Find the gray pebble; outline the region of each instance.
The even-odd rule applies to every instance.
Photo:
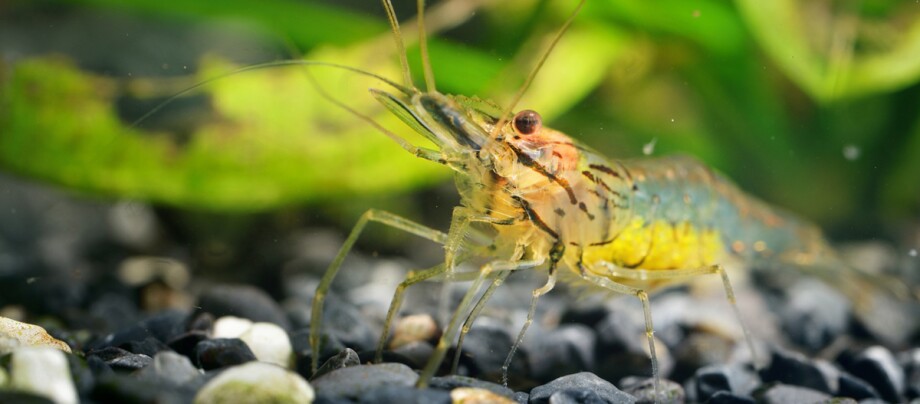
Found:
[[[318,395],[336,398],[346,398],[357,399],[363,396],[369,391],[386,386],[413,386],[419,376],[406,365],[395,363],[383,363],[383,364],[351,366],[335,370],[311,381],[311,383]]]
[[[637,403],[644,404],[652,403],[684,403],[686,400],[686,395],[682,386],[674,381],[663,379],[660,380],[658,398],[657,402],[654,386],[654,379],[650,378],[628,377],[620,381],[619,385],[621,386],[623,391],[637,398]]]
[[[758,402],[765,404],[813,403],[823,402],[830,399],[830,395],[811,389],[803,387],[781,384],[781,383],[770,386],[766,389],[755,392],[755,397]]]
[[[533,388],[530,392],[530,404],[540,404],[549,403],[551,397],[557,392],[565,390],[586,391],[590,391],[595,393],[607,403],[627,403],[632,404],[636,402],[636,398],[620,390],[609,382],[590,372],[583,372],[575,374],[569,375],[558,378],[544,385]]]
[[[319,367],[313,377],[315,379],[335,370],[347,367],[360,365],[360,360],[358,354],[353,350],[349,348],[345,348],[343,351],[329,359]]]
[[[594,369],[594,362],[596,343],[596,336],[593,329],[587,326],[579,324],[565,324],[543,335],[534,335],[537,339],[535,347],[529,357],[532,377],[537,380],[550,380],[579,371],[589,371]]]
[[[413,387],[401,386],[383,386],[366,392],[357,402],[364,404],[383,403],[418,404],[448,404],[452,403],[450,393],[447,391],[432,389],[417,389]]]
[[[849,300],[838,291],[823,283],[813,279],[804,279],[796,283],[787,290],[787,299],[780,315],[783,329],[792,341],[811,351],[817,351],[827,346],[838,336],[843,334],[849,324],[849,314],[851,310]]]

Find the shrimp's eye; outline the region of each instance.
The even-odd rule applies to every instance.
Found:
[[[535,133],[541,129],[542,123],[542,118],[538,113],[532,110],[525,110],[516,114],[513,120],[513,127],[516,132],[523,135],[529,135]]]

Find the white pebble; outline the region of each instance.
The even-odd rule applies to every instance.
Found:
[[[256,358],[260,361],[272,363],[286,368],[290,367],[292,361],[293,349],[287,334],[282,328],[274,324],[265,322],[260,322],[252,324],[251,328],[238,337],[242,340],[249,346]]]
[[[224,316],[216,320],[214,324],[212,335],[213,338],[237,338],[251,328],[253,324],[252,320],[231,316]]]
[[[211,404],[235,402],[263,402],[312,403],[315,397],[314,389],[301,377],[297,374],[271,364],[259,362],[248,362],[248,363],[232,367],[224,371],[206,384],[197,394],[194,401],[195,404]]]
[[[917,249],[910,249],[909,252],[909,256],[913,257],[917,257],[918,256],[918,252]]]
[[[78,398],[64,353],[57,349],[46,347],[27,347],[18,349],[13,352],[10,365],[11,379],[9,384],[11,389],[27,392],[45,397],[59,404],[78,403]]]
[[[11,352],[20,347],[48,347],[55,348],[71,354],[71,348],[64,342],[53,337],[42,327],[35,325],[17,321],[4,317],[0,317],[0,355]]]

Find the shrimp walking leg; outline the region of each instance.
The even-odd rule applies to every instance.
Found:
[[[527,317],[513,345],[502,366],[502,385],[507,386],[508,380],[507,373],[514,355],[522,342],[529,327],[532,324],[538,299],[553,289],[556,283],[556,275],[555,271],[550,271],[546,284],[532,291],[532,297]]]
[[[461,356],[463,343],[466,335],[469,333],[473,322],[478,316],[493,293],[504,281],[510,274],[510,270],[502,273],[492,281],[471,311],[462,325],[458,339],[457,346],[451,367],[451,374],[456,374],[459,364],[459,360]]]
[[[460,303],[454,312],[425,367],[422,371],[416,385],[419,388],[427,387],[429,380],[433,377],[446,354],[448,348],[456,336],[459,330],[458,324],[462,316],[469,310],[475,297],[486,281],[493,281],[505,272],[511,272],[522,269],[532,268],[543,264],[544,260],[521,260],[511,261],[502,260],[490,262],[480,269],[479,274],[467,291]]]
[[[385,211],[370,209],[361,216],[322,278],[315,292],[312,308],[310,334],[310,344],[312,352],[311,371],[315,372],[318,367],[318,362],[320,354],[320,332],[322,328],[322,313],[326,295],[345,258],[352,248],[363,230],[369,222],[376,222],[405,231],[440,244],[446,243],[448,238],[447,234]]]
[[[758,357],[749,331],[738,308],[733,288],[728,275],[724,268],[720,265],[714,265],[700,268],[684,269],[675,269],[663,271],[652,271],[630,270],[619,268],[612,264],[604,262],[602,265],[607,268],[610,274],[617,277],[654,280],[658,279],[662,280],[691,277],[695,276],[716,274],[720,276],[727,299],[740,326],[747,346],[750,352],[752,362],[755,368],[759,368],[761,364]]]
[[[413,284],[427,280],[443,274],[448,271],[447,266],[443,263],[434,267],[418,272],[410,272],[404,281],[400,283],[396,289],[385,319],[382,330],[375,353],[374,362],[378,363],[382,361],[382,353],[388,338],[393,318],[398,311],[404,297],[406,289]]]
[[[657,357],[654,340],[654,328],[652,319],[648,294],[645,290],[632,287],[615,282],[605,277],[593,275],[586,271],[581,276],[584,280],[602,288],[616,292],[626,294],[630,294],[636,296],[642,304],[645,322],[646,335],[648,340],[649,350],[652,368],[652,373],[656,402],[660,396],[660,378]]]

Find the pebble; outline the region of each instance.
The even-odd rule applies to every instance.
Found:
[[[755,404],[756,402],[753,398],[746,396],[740,395],[736,395],[727,391],[723,390],[717,392],[710,397],[706,402],[708,404]]]
[[[810,351],[815,352],[825,347],[844,332],[849,325],[851,306],[849,301],[842,293],[822,282],[812,279],[805,279],[795,283],[792,287],[787,290],[787,298],[780,315],[783,329],[788,337],[794,342]]]
[[[239,336],[239,339],[246,343],[258,360],[275,364],[287,368],[293,366],[293,350],[287,334],[281,327],[272,323],[258,322],[252,325],[249,329]]]
[[[611,403],[626,403],[631,404],[637,402],[636,398],[618,389],[614,385],[592,373],[588,372],[583,372],[565,376],[556,379],[546,384],[533,388],[530,392],[530,404],[544,404],[557,401],[552,399],[555,393],[566,391],[565,395],[574,395],[577,397],[593,393],[604,402]]]
[[[139,372],[141,377],[152,375],[168,384],[175,386],[179,386],[184,385],[198,378],[201,374],[199,370],[195,367],[187,357],[170,351],[165,351],[156,355],[153,359],[152,364]]]
[[[596,328],[598,356],[595,369],[598,375],[609,380],[618,380],[628,376],[637,375],[651,376],[651,363],[648,351],[648,342],[645,331],[645,326],[641,308],[635,307],[629,303],[610,311],[607,317],[599,323]],[[668,375],[674,367],[674,361],[668,348],[656,338],[655,343],[660,375]],[[625,299],[623,303],[630,301]]]
[[[511,398],[496,394],[490,390],[470,387],[462,387],[451,390],[449,396],[454,403],[473,404],[517,404],[517,402]]]
[[[579,324],[564,324],[553,330],[541,335],[535,335],[536,340],[534,348],[529,356],[532,377],[538,380],[552,380],[562,376],[580,371],[589,371],[594,369],[594,361],[597,338],[592,328]]]
[[[245,332],[252,326],[253,322],[247,319],[233,316],[224,316],[216,319],[213,325],[212,338],[237,338]]]
[[[349,348],[343,349],[343,351],[329,359],[320,366],[312,377],[313,378],[317,378],[335,370],[347,367],[360,365],[361,362],[357,353],[353,350]]]
[[[881,346],[872,346],[857,355],[850,363],[846,363],[845,367],[855,376],[871,384],[879,394],[881,398],[890,402],[900,402],[902,393],[905,389],[904,371],[900,367],[891,351]]]
[[[148,337],[152,337],[164,343],[171,341],[181,334],[185,333],[185,326],[188,316],[187,312],[180,310],[166,310],[155,314],[130,327],[111,333],[100,339],[88,343],[86,349],[89,350],[97,350],[107,347],[120,346],[132,341],[142,341]]]
[[[0,403],[13,404],[55,404],[55,402],[42,396],[24,392],[8,390],[6,391],[0,390]]]
[[[417,314],[403,317],[396,321],[394,327],[393,336],[388,345],[390,349],[396,349],[410,343],[422,341],[435,341],[440,335],[440,329],[432,316],[428,314]]]
[[[482,316],[478,318],[466,336],[461,349],[472,368],[470,369],[471,375],[488,380],[501,380],[502,367],[512,346],[513,338],[503,323],[489,317]],[[515,354],[508,372],[509,377],[522,374],[526,369],[527,358],[523,348],[519,348]],[[447,357],[452,360],[453,354]]]
[[[364,404],[393,403],[408,404],[448,404],[452,403],[452,393],[444,390],[428,389],[417,389],[413,387],[403,386],[384,386],[367,392],[357,402]]]
[[[773,350],[771,354],[771,361],[769,366],[761,371],[760,375],[764,382],[776,382],[805,387],[829,394],[835,394],[839,388],[839,371],[827,362],[813,361],[798,353],[789,351]]]
[[[406,365],[394,363],[382,363],[384,364],[361,365],[342,368],[331,372],[313,380],[312,384],[318,395],[334,399],[341,398],[358,399],[370,391],[385,386],[413,386],[418,379],[418,375]]]
[[[329,294],[324,305],[323,325],[323,332],[333,336],[345,346],[350,347],[360,352],[365,351],[375,350],[381,331],[380,329],[374,329],[358,309],[354,305],[344,302],[341,298],[337,298],[334,294]],[[325,343],[323,349],[325,350]]]
[[[145,339],[138,341],[129,341],[123,344],[119,347],[136,354],[142,354],[153,357],[159,352],[171,349],[167,345],[155,338],[151,337],[146,337]]]
[[[636,397],[638,403],[656,403],[656,398],[653,378],[635,377],[627,377],[619,382],[624,392]],[[685,391],[681,385],[673,381],[665,379],[661,379],[659,385],[658,403],[684,403],[686,399]]]
[[[500,396],[511,398],[514,396],[514,391],[509,388],[499,384],[470,377],[458,375],[451,375],[440,377],[433,377],[429,383],[429,387],[444,390],[454,390],[460,388],[472,388],[482,390],[487,390]]]
[[[45,346],[43,347],[28,347],[16,349],[12,354],[10,362],[10,378],[9,387],[14,390],[32,393],[45,397],[59,404],[78,403],[79,399],[71,376],[67,358],[61,350]]]
[[[42,327],[35,325],[21,322],[5,317],[0,317],[0,355],[11,352],[20,347],[49,347],[57,349],[67,353],[71,353],[71,347],[64,342],[53,337]]]
[[[199,297],[198,305],[203,311],[211,313],[217,317],[226,316],[233,316],[245,318],[255,322],[267,322],[272,323],[286,330],[291,329],[291,325],[284,310],[266,293],[260,289],[247,285],[215,285],[203,292]]]
[[[194,356],[196,362],[203,370],[210,370],[237,365],[256,360],[256,357],[247,344],[238,338],[216,338],[203,340],[196,345]]]
[[[98,350],[91,351],[87,353],[87,357],[96,357],[102,360],[109,367],[114,370],[132,371],[141,369],[152,363],[152,358],[146,355],[140,354],[134,354],[121,348],[113,347],[108,347]]]
[[[316,397],[312,386],[298,375],[283,368],[268,363],[256,362],[250,362],[244,364],[228,368],[205,384],[197,394],[194,400],[195,404],[218,404],[244,401],[251,402],[312,403]]]
[[[695,375],[696,397],[699,401],[705,401],[720,391],[724,391],[741,396],[749,396],[753,390],[760,384],[760,379],[756,373],[743,365],[739,364],[731,365],[712,365],[704,367],[698,370]]]
[[[768,404],[810,403],[815,403],[824,402],[830,399],[830,395],[811,389],[803,387],[787,385],[779,383],[755,393],[755,398],[759,403]]]
[[[839,388],[835,395],[853,398],[857,400],[872,399],[880,398],[879,394],[871,384],[848,373],[841,370],[839,381]]]
[[[916,399],[920,398],[920,348],[915,348],[899,354],[899,361],[904,369],[905,371],[907,386],[907,390],[906,395],[908,399]]]

